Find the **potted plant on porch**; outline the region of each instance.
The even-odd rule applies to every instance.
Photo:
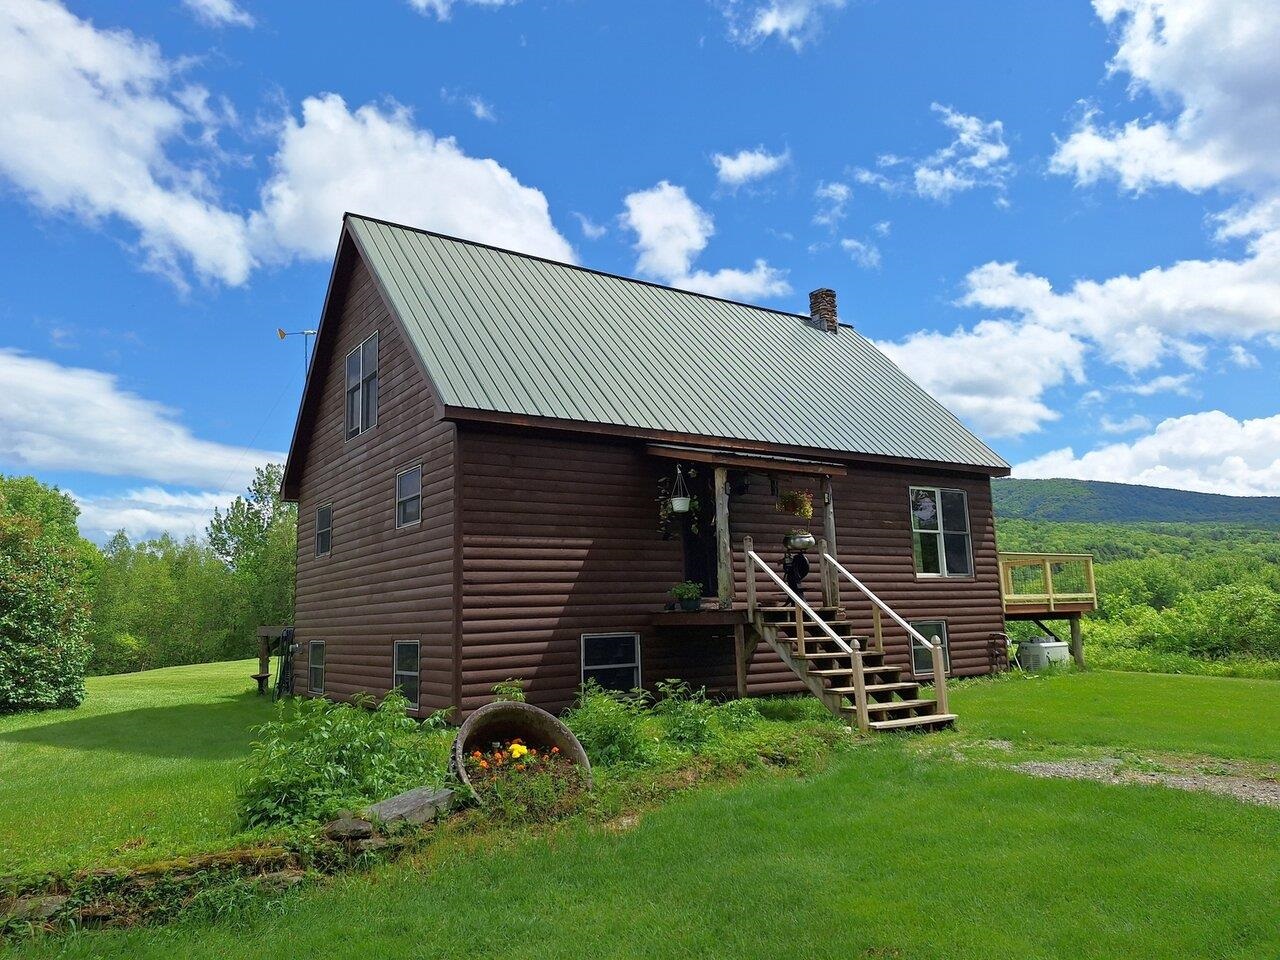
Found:
[[[802,520],[810,520],[813,516],[813,496],[811,492],[800,490],[784,490],[778,495],[777,506],[777,511],[790,514]]]
[[[681,609],[687,611],[698,611],[702,606],[703,584],[693,581],[685,581],[671,588],[670,594],[679,604]]]
[[[803,552],[812,549],[816,546],[816,539],[810,531],[799,527],[788,532],[784,538],[784,545],[787,550],[797,552]]]

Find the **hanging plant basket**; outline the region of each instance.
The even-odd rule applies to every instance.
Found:
[[[671,496],[668,502],[671,513],[684,514],[690,512],[692,499],[690,496]]]
[[[787,513],[803,520],[810,520],[813,515],[813,494],[807,491],[791,490],[784,490],[778,495],[777,508],[779,512]]]

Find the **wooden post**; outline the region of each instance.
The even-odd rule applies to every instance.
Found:
[[[746,651],[745,628],[743,624],[734,624],[734,645],[736,689],[737,697],[741,699],[747,697],[747,660]]]
[[[851,656],[852,676],[857,725],[860,731],[867,732],[870,728],[870,722],[861,650],[855,638],[853,652]]]
[[[824,474],[821,481],[821,493],[824,511],[823,515],[824,535],[827,547],[823,552],[829,552],[834,557],[839,559],[831,478]],[[830,571],[830,580],[829,587],[824,582],[824,590],[829,589],[831,594],[830,600],[826,600],[828,606],[838,607],[840,603],[839,593],[840,587],[839,580],[834,571]]]
[[[734,592],[734,577],[731,548],[727,480],[727,467],[717,466],[714,471],[715,515],[717,534],[718,580],[718,596],[720,609],[727,610],[732,608]]]
[[[1051,562],[1047,559],[1042,559],[1042,566],[1045,591],[1048,601],[1048,607],[1051,612],[1055,609],[1053,593],[1054,595],[1052,576]]]
[[[797,653],[802,657],[806,653],[805,638],[805,629],[803,609],[797,604],[795,609],[796,611],[796,633]]]
[[[949,713],[949,699],[945,666],[941,641],[937,635],[929,639],[932,646],[931,654],[933,673],[935,698],[937,705],[937,711],[941,714]]]
[[[882,617],[880,609],[877,605],[872,604],[873,634],[875,645],[875,649],[882,654],[884,651]]]
[[[746,536],[743,540],[745,574],[746,572],[746,593],[749,619],[754,623],[757,607],[756,587],[754,562],[749,555],[755,550],[752,536]]]
[[[832,589],[834,585],[833,572],[827,559],[828,547],[828,541],[821,537],[818,541],[819,557],[819,569],[823,601],[823,606],[832,607],[836,605]]]
[[[1070,630],[1070,651],[1077,668],[1085,669],[1085,662],[1083,654],[1083,648],[1081,626],[1081,615],[1077,613],[1069,618]]]

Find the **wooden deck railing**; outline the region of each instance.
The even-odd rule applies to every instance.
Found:
[[[1092,555],[1009,552],[999,552],[1000,582],[1005,612],[1080,612],[1096,609],[1097,598]]]

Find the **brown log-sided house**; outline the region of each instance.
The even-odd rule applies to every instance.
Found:
[[[453,706],[459,718],[491,699],[495,682],[520,678],[531,702],[556,711],[568,706],[585,680],[624,690],[675,677],[719,695],[812,691],[865,725],[907,725],[946,712],[917,694],[938,665],[951,676],[986,674],[1003,652],[1004,613],[989,484],[1009,466],[851,326],[838,320],[832,291],[815,291],[809,314],[786,313],[633,280],[349,214],[344,223],[285,473],[283,495],[299,505],[294,691],[337,699],[403,688],[419,716]],[[801,613],[779,578],[785,535],[799,527],[814,533]],[[673,610],[671,586],[688,579],[704,585],[699,611]],[[678,470],[695,509],[659,521]],[[807,495],[814,505],[809,521],[778,509]]]

